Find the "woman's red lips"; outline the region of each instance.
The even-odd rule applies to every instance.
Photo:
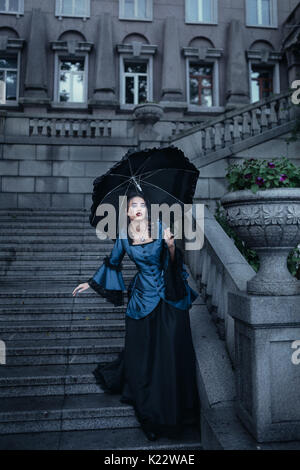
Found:
[[[136,214],[137,216],[142,215],[141,212],[137,212]]]

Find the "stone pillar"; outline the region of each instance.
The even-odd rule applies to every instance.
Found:
[[[246,60],[244,42],[244,31],[239,20],[233,19],[229,25],[227,47],[228,54],[226,76],[226,109],[230,109],[250,103],[249,83],[248,70],[248,65]]]
[[[236,387],[236,411],[242,422],[258,442],[300,440],[300,296],[257,296],[244,293],[228,293],[228,311],[235,321]]]
[[[182,101],[183,97],[183,89],[181,77],[180,48],[179,41],[179,37],[176,18],[174,17],[169,17],[165,19],[164,34],[163,64],[162,73],[162,101]]]
[[[48,86],[47,81],[48,76],[46,59],[47,55],[46,46],[46,25],[44,15],[39,7],[39,9],[32,9],[29,37],[27,47],[27,56],[25,81],[24,98],[20,99],[24,104],[43,105],[50,101],[47,95]]]
[[[300,39],[298,43],[298,44],[293,47],[288,48],[285,52],[287,60],[288,68],[288,78],[289,86],[291,86],[292,82],[296,80],[300,80]]]
[[[97,35],[98,39],[95,44],[96,50],[95,79],[95,85],[93,99],[91,102],[92,105],[103,104],[103,103],[117,105],[115,97],[116,86],[114,52],[113,48],[112,25],[111,15],[107,12],[100,15],[99,26],[99,34]]]

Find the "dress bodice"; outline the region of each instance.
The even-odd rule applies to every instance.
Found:
[[[91,287],[109,300],[113,298],[110,291],[121,292],[126,289],[121,271],[121,262],[126,252],[137,268],[137,272],[131,281],[128,288],[128,294],[129,300],[125,314],[137,320],[149,314],[156,306],[161,298],[180,309],[186,309],[191,307],[193,301],[200,295],[190,287],[187,281],[189,275],[185,268],[182,255],[175,242],[175,260],[171,261],[168,247],[163,237],[163,227],[161,221],[157,220],[158,227],[157,238],[150,242],[142,244],[131,244],[126,234],[121,233],[117,239],[110,255],[104,262],[88,282]]]

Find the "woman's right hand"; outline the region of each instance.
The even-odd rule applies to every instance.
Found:
[[[90,287],[88,283],[87,282],[85,283],[80,284],[73,290],[72,295],[75,296],[76,296],[77,291],[78,292],[80,293],[86,290]]]

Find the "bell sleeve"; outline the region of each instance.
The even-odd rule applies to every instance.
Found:
[[[122,241],[118,236],[110,255],[105,257],[103,263],[91,278],[87,281],[90,287],[97,293],[116,306],[120,306],[124,305],[124,292],[126,289],[121,271],[122,267],[121,262],[125,254],[125,250],[123,246]]]
[[[180,248],[176,244],[176,240],[174,240],[175,247],[174,254],[174,258],[172,262],[171,257],[167,243],[166,243],[164,239],[163,246],[163,253],[162,264],[164,273],[165,295],[167,300],[175,301],[179,301],[187,295],[187,291],[185,281],[189,275],[185,268],[183,261],[183,253]]]

